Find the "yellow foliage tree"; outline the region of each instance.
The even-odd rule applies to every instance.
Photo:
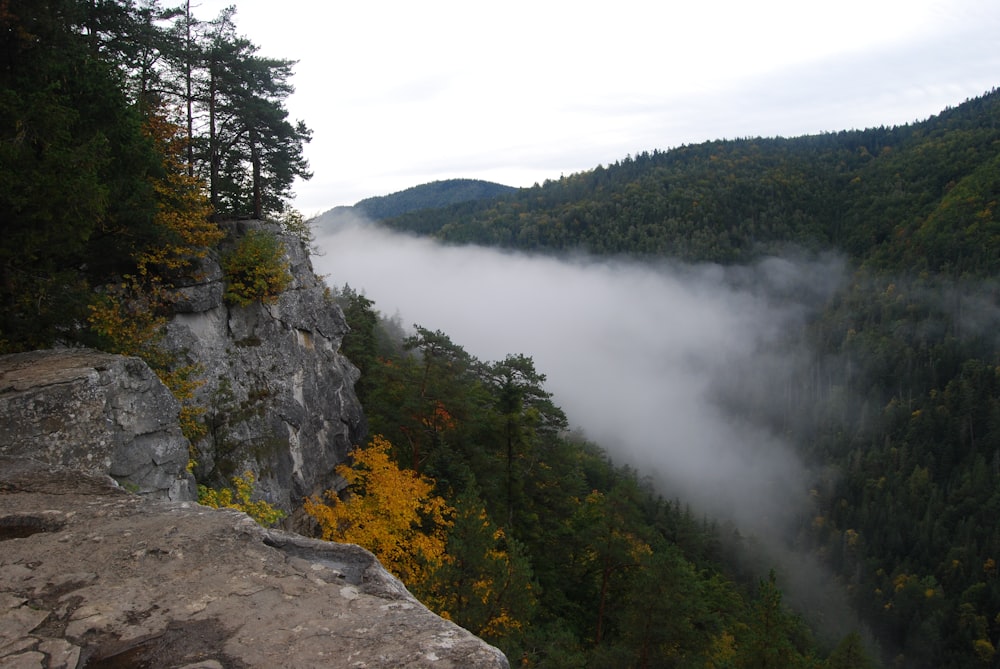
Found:
[[[168,119],[164,114],[153,112],[146,119],[145,130],[163,157],[163,173],[151,181],[159,203],[153,222],[164,234],[164,242],[151,245],[140,252],[137,261],[139,273],[145,275],[151,266],[171,270],[186,268],[193,260],[205,257],[209,249],[220,241],[225,234],[211,220],[212,209],[202,180],[188,174],[185,155],[188,140],[179,126]]]
[[[323,539],[357,544],[373,552],[384,566],[408,585],[417,586],[427,581],[429,577],[443,562],[446,544],[446,534],[453,511],[441,497],[431,495],[435,482],[410,470],[402,470],[390,459],[392,444],[381,435],[375,435],[366,448],[356,448],[351,454],[355,466],[339,465],[336,472],[347,480],[350,496],[342,501],[334,491],[327,491],[328,504],[316,497],[305,500],[304,510],[319,522]]]

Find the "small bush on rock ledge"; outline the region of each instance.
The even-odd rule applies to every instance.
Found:
[[[236,476],[231,479],[234,490],[229,488],[213,489],[202,485],[198,485],[198,503],[215,508],[229,508],[239,510],[248,514],[251,518],[264,527],[272,526],[287,515],[264,500],[252,501],[256,481],[255,477],[251,471],[246,471],[243,477]]]
[[[247,233],[236,248],[222,259],[222,264],[226,277],[226,287],[224,298],[228,303],[240,306],[247,306],[258,300],[265,303],[272,303],[282,291],[286,289],[292,279],[285,256],[285,248],[274,234],[264,231],[255,230]]]

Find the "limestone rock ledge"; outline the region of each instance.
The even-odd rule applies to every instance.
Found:
[[[414,667],[508,669],[507,659],[496,649],[426,609],[366,551],[356,546],[329,543],[261,528],[240,512],[205,508],[191,502],[164,501],[128,494],[107,478],[22,459],[0,458],[0,666],[107,669],[112,667],[197,668],[351,667],[362,668]]]

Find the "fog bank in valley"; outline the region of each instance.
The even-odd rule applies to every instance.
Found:
[[[772,258],[751,267],[723,268],[712,265],[647,264],[580,257],[565,259],[505,252],[477,247],[448,247],[366,225],[352,224],[317,233],[316,269],[335,287],[347,283],[370,298],[383,315],[401,314],[402,322],[440,330],[480,360],[499,360],[511,352],[529,355],[572,424],[608,451],[616,462],[630,464],[661,483],[664,494],[690,502],[701,511],[736,522],[743,530],[767,536],[785,529],[792,516],[805,510],[808,476],[791,447],[761,421],[738,417],[730,408],[733,394],[757,393],[751,405],[767,405],[781,378],[787,378],[803,360],[800,352],[775,348],[842,280],[842,267],[835,259],[807,261]]]

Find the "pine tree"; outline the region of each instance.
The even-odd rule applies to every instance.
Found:
[[[473,488],[456,500],[453,525],[448,532],[447,548],[442,565],[435,571],[426,587],[417,590],[417,594],[435,611],[490,642],[500,645],[508,654],[516,653],[516,647],[523,638],[537,607],[536,590],[528,560],[521,545],[492,522]]]
[[[752,604],[750,614],[750,627],[746,630],[737,665],[742,669],[790,669],[796,667],[805,667],[807,661],[795,644],[803,631],[801,622],[786,610],[782,601],[782,594],[777,585],[775,572],[771,570],[767,579],[760,581],[757,596]]]
[[[265,58],[258,55],[258,47],[244,37],[237,35],[233,17],[236,9],[230,7],[213,22],[206,54],[208,77],[204,99],[208,108],[209,126],[207,157],[212,204],[218,214],[243,215],[259,218],[282,213],[295,178],[312,178],[303,155],[303,145],[311,140],[311,132],[302,121],[290,122],[283,103],[294,90],[289,82],[295,61]]]
[[[877,664],[869,655],[865,649],[860,634],[853,632],[844,637],[827,660],[825,669],[876,669]]]
[[[508,355],[505,359],[486,367],[485,375],[496,399],[496,409],[501,416],[502,424],[506,490],[507,518],[508,527],[514,526],[516,499],[515,483],[518,477],[515,468],[515,460],[530,460],[533,451],[542,440],[554,437],[568,425],[565,415],[551,400],[551,394],[542,388],[547,377],[535,370],[534,363],[530,357],[522,355]]]

